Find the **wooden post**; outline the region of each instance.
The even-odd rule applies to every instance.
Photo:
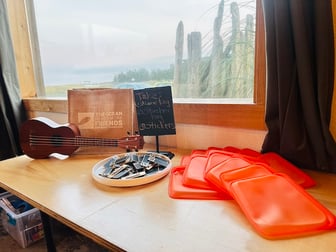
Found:
[[[240,71],[239,66],[239,53],[241,45],[240,44],[240,21],[239,8],[236,2],[231,3],[232,27],[232,32],[230,40],[228,45],[224,52],[225,57],[230,55],[229,59],[225,60],[225,64],[223,66],[224,71],[226,77],[230,77],[225,80],[226,89],[225,87],[225,96],[229,98],[239,97],[239,91],[240,87],[237,81],[239,72]]]
[[[175,54],[174,76],[173,85],[173,89],[174,97],[179,97],[184,93],[181,89],[182,85],[181,76],[182,78],[182,65],[183,55],[184,35],[184,26],[182,21],[180,21],[177,28],[176,33]]]
[[[244,49],[243,54],[243,62],[242,62],[244,69],[242,72],[243,76],[243,88],[242,92],[241,97],[252,98],[253,96],[253,85],[249,85],[254,83],[254,31],[254,27],[253,16],[249,14],[246,17],[246,23],[244,37],[243,45]]]
[[[194,97],[198,98],[199,97],[201,88],[200,83],[200,65],[201,61],[202,49],[201,33],[199,32],[191,32],[188,36],[188,87],[186,91],[187,95],[187,97]]]
[[[208,85],[210,97],[217,97],[222,95],[221,88],[222,88],[221,81],[221,76],[222,72],[221,68],[222,62],[223,41],[220,32],[222,24],[224,8],[224,0],[221,0],[220,4],[219,5],[217,16],[214,21],[213,32],[213,45],[210,64],[210,70],[209,87]]]

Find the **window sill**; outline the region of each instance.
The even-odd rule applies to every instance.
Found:
[[[174,114],[176,123],[218,126],[233,128],[237,128],[261,130],[265,130],[266,128],[264,120],[264,113],[265,109],[263,104],[206,104],[184,103],[174,103]],[[29,116],[35,112],[46,112],[67,114],[68,109],[67,98],[25,98],[23,102]]]

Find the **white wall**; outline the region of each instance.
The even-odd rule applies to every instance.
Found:
[[[205,149],[211,146],[219,147],[232,146],[239,148],[249,148],[258,151],[260,151],[266,132],[262,130],[254,130],[230,128],[215,126],[196,125],[186,124],[176,124],[176,135],[162,136],[159,137],[160,148],[163,146],[175,147],[185,149]],[[63,124],[68,122],[67,114],[42,112],[36,112],[36,116],[44,116],[49,118],[60,124]],[[155,137],[145,137],[145,143],[155,143]]]

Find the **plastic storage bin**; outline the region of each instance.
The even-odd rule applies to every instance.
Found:
[[[20,199],[14,195],[7,193],[9,194],[0,195],[0,198],[5,198],[14,205],[19,204],[22,212],[15,212],[7,206],[0,199],[1,214],[1,218],[4,229],[17,241],[22,248],[25,248],[44,237],[43,227],[39,209],[33,208],[25,202]]]

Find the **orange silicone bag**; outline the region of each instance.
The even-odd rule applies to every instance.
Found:
[[[308,188],[313,186],[316,184],[315,181],[304,172],[294,165],[279,155],[275,153],[271,152],[263,154],[258,158],[266,162],[272,167],[275,172],[280,173],[284,173],[288,175],[298,184],[305,188]]]
[[[228,195],[230,195],[229,193],[223,184],[223,183],[220,177],[221,174],[227,172],[234,170],[236,170],[249,165],[251,164],[247,161],[241,158],[235,157],[230,157],[224,161],[216,164],[216,165],[208,169],[204,175],[205,180],[209,182],[209,184],[212,184],[214,188]]]
[[[314,180],[310,177],[303,171],[290,162],[285,159],[278,154],[273,152],[270,152],[262,154],[253,150],[247,148],[243,149],[239,149],[231,146],[229,146],[222,149],[233,152],[241,155],[241,156],[250,160],[253,162],[264,162],[268,164],[272,168],[275,173],[284,173],[288,175],[296,182],[303,187],[306,188],[312,187],[316,184]]]
[[[263,163],[259,163],[257,164],[253,164],[237,169],[224,172],[216,176],[216,180],[215,180],[219,189],[231,195],[230,190],[230,184],[235,181],[245,179],[252,178],[269,175],[273,174],[273,173],[270,168],[270,167]]]
[[[231,157],[232,153],[226,152],[220,149],[214,147],[210,147],[207,151],[203,153],[197,152],[197,153],[193,151],[193,153],[190,157],[189,162],[186,166],[185,170],[183,174],[183,180],[182,182],[185,186],[213,190],[215,188],[205,180],[204,175],[209,166],[212,166],[227,159]]]
[[[223,151],[213,150],[208,152],[208,157],[206,165],[204,171],[204,176],[207,171],[211,169],[218,164],[228,160],[228,159],[232,157],[232,155],[236,155],[237,154],[225,151]]]
[[[335,227],[335,217],[330,211],[323,206],[285,174],[273,174],[263,176],[233,181],[228,188],[231,194],[243,211],[247,218],[261,236],[270,239],[275,239],[293,237],[324,231]],[[222,183],[226,183],[224,173],[221,178],[225,181]]]
[[[182,156],[180,163],[181,166],[188,166],[192,158],[196,156],[208,156],[208,153],[213,150],[221,150],[221,148],[215,147],[210,147],[207,149],[198,149],[192,150],[191,154],[186,156]]]
[[[203,176],[206,163],[207,163],[207,156],[201,155],[196,155],[192,157],[191,158],[189,164],[187,165],[183,174],[182,183],[186,186],[204,189],[212,189],[212,188],[204,178]]]
[[[185,172],[185,167],[181,166],[176,166],[178,167],[173,167],[170,173],[168,189],[168,193],[171,198],[178,199],[189,199],[212,200],[223,200],[227,199],[228,196],[217,191],[213,190],[202,189],[198,188],[185,186],[182,182],[183,176],[184,170]]]

